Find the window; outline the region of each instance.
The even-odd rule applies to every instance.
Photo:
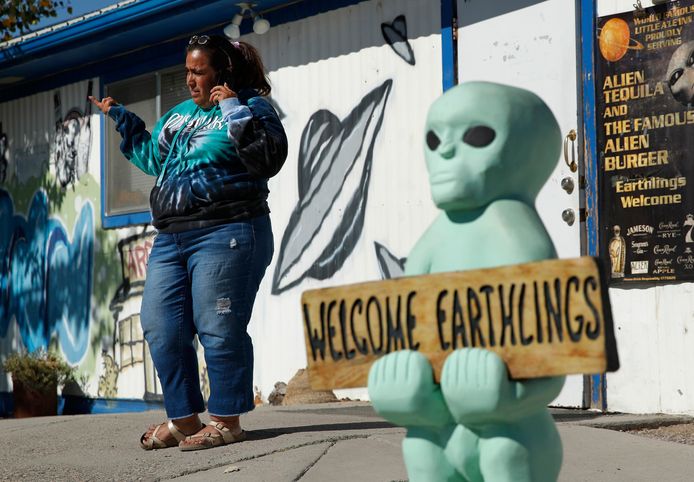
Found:
[[[155,182],[155,177],[145,174],[127,160],[120,150],[121,135],[114,129],[113,121],[106,121],[105,126],[106,134],[104,194],[104,227],[118,227],[149,222],[149,193]],[[107,84],[105,88],[105,96],[113,97],[128,110],[134,113],[144,121],[147,129],[151,133],[159,117],[177,104],[189,98],[189,94],[185,82],[185,71],[178,69],[152,73]]]
[[[141,326],[139,315],[133,315],[125,319],[119,321],[120,367],[122,369],[144,362],[145,351],[144,346],[144,337]]]

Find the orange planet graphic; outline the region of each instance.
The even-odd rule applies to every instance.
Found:
[[[612,18],[605,23],[599,33],[599,45],[600,51],[604,58],[609,61],[614,62],[622,58],[629,49],[639,50],[645,48],[642,44],[636,40],[631,38],[629,26],[625,20],[618,18]]]

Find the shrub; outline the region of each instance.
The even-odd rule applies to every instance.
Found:
[[[28,387],[41,391],[45,391],[54,386],[61,386],[70,380],[74,378],[74,368],[70,367],[67,363],[54,354],[46,352],[43,348],[31,353],[14,353],[9,356],[2,365],[4,371],[12,374],[13,380],[16,380]]]

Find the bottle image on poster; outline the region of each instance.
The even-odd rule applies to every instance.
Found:
[[[694,245],[694,137],[694,54],[694,0],[681,0],[658,5],[638,11],[634,10],[599,18],[597,24],[598,47],[595,54],[596,66],[596,104],[600,224],[599,229],[600,256],[610,262],[610,283],[654,283],[694,280],[694,266],[690,252]]]
[[[616,225],[613,228],[614,235],[610,241],[609,246],[609,252],[611,271],[611,278],[623,278],[626,258],[626,244],[624,239],[621,235],[621,230],[620,226]]]

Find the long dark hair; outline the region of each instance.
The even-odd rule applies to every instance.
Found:
[[[259,53],[253,46],[243,41],[235,42],[230,42],[224,37],[217,35],[210,35],[205,43],[195,42],[189,43],[186,49],[186,53],[196,50],[201,50],[209,56],[211,65],[221,76],[222,82],[227,82],[232,89],[237,92],[249,88],[255,89],[261,95],[266,96],[270,94],[271,88]],[[231,71],[229,71],[229,62],[231,62]]]

